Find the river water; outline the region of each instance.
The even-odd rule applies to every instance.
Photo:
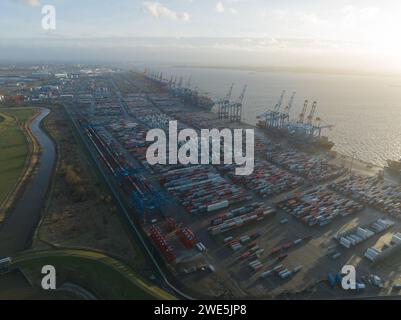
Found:
[[[30,128],[41,146],[42,150],[40,157],[39,162],[33,175],[26,186],[22,195],[16,203],[15,207],[4,222],[0,229],[0,257],[9,256],[25,249],[29,243],[34,231],[35,227],[39,221],[52,175],[56,155],[54,143],[41,128],[40,125],[41,121],[49,114],[50,110],[42,108],[40,113],[31,123]]]
[[[248,85],[244,106],[244,121],[252,124],[256,123],[256,116],[260,114],[277,103],[283,89],[287,92],[284,104],[288,101],[292,92],[297,91],[291,114],[292,118],[298,117],[305,99],[318,102],[316,116],[320,117],[324,122],[336,126],[331,130],[327,130],[323,133],[330,138],[335,144],[334,150],[349,156],[353,155],[358,159],[378,165],[385,165],[386,159],[399,159],[401,155],[401,77],[394,76],[352,75],[346,75],[318,73],[267,72],[206,68],[184,68],[164,67],[157,70],[163,72],[165,78],[170,79],[170,75],[184,76],[187,80],[191,75],[191,86],[209,94],[212,98],[221,98],[225,96],[231,84],[235,83],[234,96],[238,97],[244,85]]]

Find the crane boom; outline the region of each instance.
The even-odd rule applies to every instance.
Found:
[[[234,84],[233,82],[225,98],[226,101],[230,101],[231,98],[234,85]]]
[[[307,118],[308,122],[308,124],[312,124],[314,116],[316,111],[317,103],[315,100],[312,105],[311,110]]]
[[[308,100],[305,100],[302,110],[299,117],[299,123],[303,123],[305,116],[309,101],[308,103]]]
[[[238,103],[241,103],[241,105],[244,99],[247,88],[247,85],[245,85],[240,96],[239,95]]]
[[[297,92],[293,92],[290,99],[288,104],[285,108],[284,112],[285,114],[289,114],[290,111],[292,107],[293,103],[296,93]]]
[[[280,110],[284,96],[286,92],[286,90],[283,90],[280,96],[278,103],[275,105],[274,110],[276,112],[278,112]]]

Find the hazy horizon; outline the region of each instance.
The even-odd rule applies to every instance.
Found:
[[[1,28],[0,33],[0,61],[47,61],[51,62],[68,61],[74,62],[87,61],[117,62],[121,61],[136,63],[231,67],[294,68],[316,70],[337,70],[351,72],[401,73],[401,46],[397,40],[397,33],[401,28],[401,2],[392,0],[381,3],[369,0],[340,0],[335,2],[311,0],[304,1],[286,0],[282,1],[242,0],[203,1],[193,0],[128,1],[122,0],[116,2],[87,0],[83,3],[75,0],[4,0],[0,5]],[[53,5],[56,9],[57,30],[42,30],[41,23],[43,5]]]

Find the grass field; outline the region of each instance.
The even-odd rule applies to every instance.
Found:
[[[125,265],[114,259],[99,252],[74,249],[64,249],[66,250],[43,251],[25,254],[16,258],[12,266],[20,268],[33,284],[40,286],[42,277],[41,268],[45,265],[51,265],[55,267],[56,271],[56,285],[59,286],[66,282],[72,282],[88,290],[100,299],[174,299],[174,297],[156,286],[148,284],[141,279],[130,269]]]
[[[34,109],[5,109],[4,112],[5,113],[18,119],[18,121],[22,123],[27,121],[31,118],[35,111]],[[1,113],[1,108],[0,111]]]
[[[3,120],[0,123],[0,175],[1,179],[0,190],[0,204],[1,204],[9,192],[14,186],[23,170],[28,152],[28,146],[24,134],[16,122],[13,117],[19,118],[17,122],[22,123],[28,120],[35,112],[33,109],[16,110],[4,109],[0,109],[0,116]]]

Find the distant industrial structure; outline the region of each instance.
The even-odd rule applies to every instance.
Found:
[[[191,89],[191,76],[184,87],[184,78],[182,77],[179,78],[171,76],[170,80],[165,79],[162,72],[159,73],[151,72],[146,69],[144,73],[145,77],[151,81],[166,88],[172,92],[174,96],[178,98],[185,104],[210,111],[215,104],[215,102],[205,94],[200,93],[197,87]]]
[[[321,117],[316,117],[317,102],[314,100],[308,114],[309,100],[305,100],[302,110],[297,119],[293,120],[289,117],[292,109],[296,93],[297,92],[293,92],[286,106],[282,108],[286,92],[284,89],[281,94],[278,101],[273,108],[270,108],[265,112],[257,117],[258,121],[257,125],[271,132],[290,137],[292,142],[308,146],[319,147],[326,149],[330,149],[335,145],[329,139],[321,134],[324,129],[331,129],[333,125],[322,123]],[[144,73],[145,77],[152,82],[170,91],[185,104],[210,111],[214,105],[217,105],[217,112],[219,120],[228,120],[231,122],[241,122],[243,117],[243,102],[247,89],[247,85],[245,85],[238,99],[233,101],[232,96],[234,84],[231,85],[226,96],[222,99],[216,102],[204,94],[200,94],[197,87],[191,89],[191,78],[190,76],[184,86],[184,77],[171,76],[169,80],[164,78],[162,72],[152,72],[146,69]]]
[[[191,88],[191,78],[190,76],[184,86],[184,77],[171,76],[169,80],[165,79],[162,72],[151,72],[146,69],[144,73],[145,77],[151,81],[169,89],[175,97],[179,98],[184,103],[203,109],[210,110],[217,104],[218,108],[218,115],[219,119],[225,119],[234,122],[242,122],[243,106],[243,102],[247,88],[246,84],[237,100],[231,100],[234,84],[232,84],[226,96],[222,99],[216,102],[204,94],[200,93],[197,87]]]
[[[242,118],[243,102],[247,88],[247,85],[245,85],[239,98],[235,101],[231,101],[232,92],[233,90],[234,84],[232,84],[225,98],[219,101],[218,102],[218,115],[219,119],[228,119],[232,122],[241,122]]]
[[[331,148],[334,144],[327,139],[327,137],[322,136],[322,130],[327,128],[331,129],[334,125],[327,124],[323,124],[320,117],[315,117],[318,102],[314,101],[308,114],[308,110],[309,100],[305,100],[301,112],[297,120],[290,120],[290,112],[292,109],[296,92],[293,92],[288,103],[282,111],[282,106],[286,91],[284,90],[281,94],[277,103],[272,109],[269,109],[265,112],[257,117],[258,121],[257,125],[260,127],[272,132],[276,132],[285,135],[291,136],[294,142],[299,142],[317,145],[327,148]]]

